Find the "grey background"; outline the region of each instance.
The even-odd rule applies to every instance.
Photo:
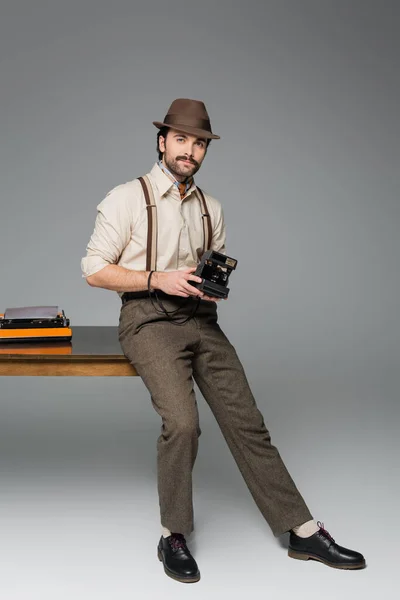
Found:
[[[194,473],[196,529],[189,542],[203,575],[199,584],[185,587],[165,576],[155,554],[160,533],[155,473],[155,446],[160,424],[141,379],[4,378],[1,382],[0,467],[2,597],[13,600],[116,597],[120,599],[181,593],[216,598],[225,590],[235,597],[249,589],[284,599],[295,593],[302,598],[326,598],[375,597],[377,592],[394,585],[395,536],[400,533],[395,511],[399,487],[399,233],[399,2],[344,0],[178,2],[13,1],[1,3],[0,36],[0,255],[0,309],[30,304],[59,304],[75,325],[117,325],[120,311],[117,293],[90,288],[81,277],[80,261],[93,228],[97,205],[110,188],[147,172],[157,158],[155,120],[161,120],[175,97],[203,99],[220,140],[213,141],[196,181],[224,204],[228,253],[240,261],[231,278],[231,298],[219,306],[220,324],[237,350],[273,438],[312,511],[341,544],[364,552],[369,568],[357,573],[337,571],[316,563],[287,560],[287,538],[274,539],[247,490],[204,400],[199,405],[203,433]]]

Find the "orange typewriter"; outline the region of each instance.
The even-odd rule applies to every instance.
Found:
[[[4,314],[0,314],[0,343],[11,342],[49,342],[70,341],[72,337],[72,330],[70,327],[70,321],[65,315],[64,310],[59,311],[58,306],[32,306],[28,307],[7,308]]]

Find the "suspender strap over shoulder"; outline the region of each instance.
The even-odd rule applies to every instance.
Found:
[[[196,187],[197,195],[199,199],[201,207],[202,216],[203,232],[203,254],[206,250],[210,249],[212,236],[212,232],[211,219],[208,210],[207,205],[203,191],[197,186]]]
[[[157,210],[152,187],[147,175],[138,178],[142,186],[145,198],[148,220],[147,248],[146,259],[146,271],[156,270],[157,254],[157,233],[158,229],[157,216]]]

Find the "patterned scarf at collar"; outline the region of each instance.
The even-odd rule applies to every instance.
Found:
[[[174,184],[178,189],[180,193],[181,199],[183,198],[188,190],[192,186],[194,179],[192,176],[188,178],[182,183],[176,180],[172,173],[169,170],[163,163],[162,160],[158,160],[158,165],[164,173],[168,175],[172,179]]]

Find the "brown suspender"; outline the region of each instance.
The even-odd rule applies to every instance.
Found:
[[[156,270],[157,254],[157,234],[158,230],[157,213],[157,208],[155,202],[153,190],[149,179],[147,175],[138,178],[142,186],[146,203],[148,222],[147,249],[146,258],[146,271]],[[212,232],[211,219],[208,210],[204,194],[201,189],[197,186],[196,194],[200,202],[203,228],[203,254],[206,249],[210,249],[212,237]]]
[[[146,260],[146,271],[156,270],[157,248],[157,233],[158,229],[157,216],[157,209],[154,198],[153,189],[147,176],[146,175],[138,178],[142,186],[145,197],[148,221],[147,247]]]
[[[203,250],[202,255],[206,250],[210,249],[212,236],[212,230],[211,219],[208,210],[207,205],[203,191],[197,186],[197,196],[200,202],[202,215],[203,233]]]

